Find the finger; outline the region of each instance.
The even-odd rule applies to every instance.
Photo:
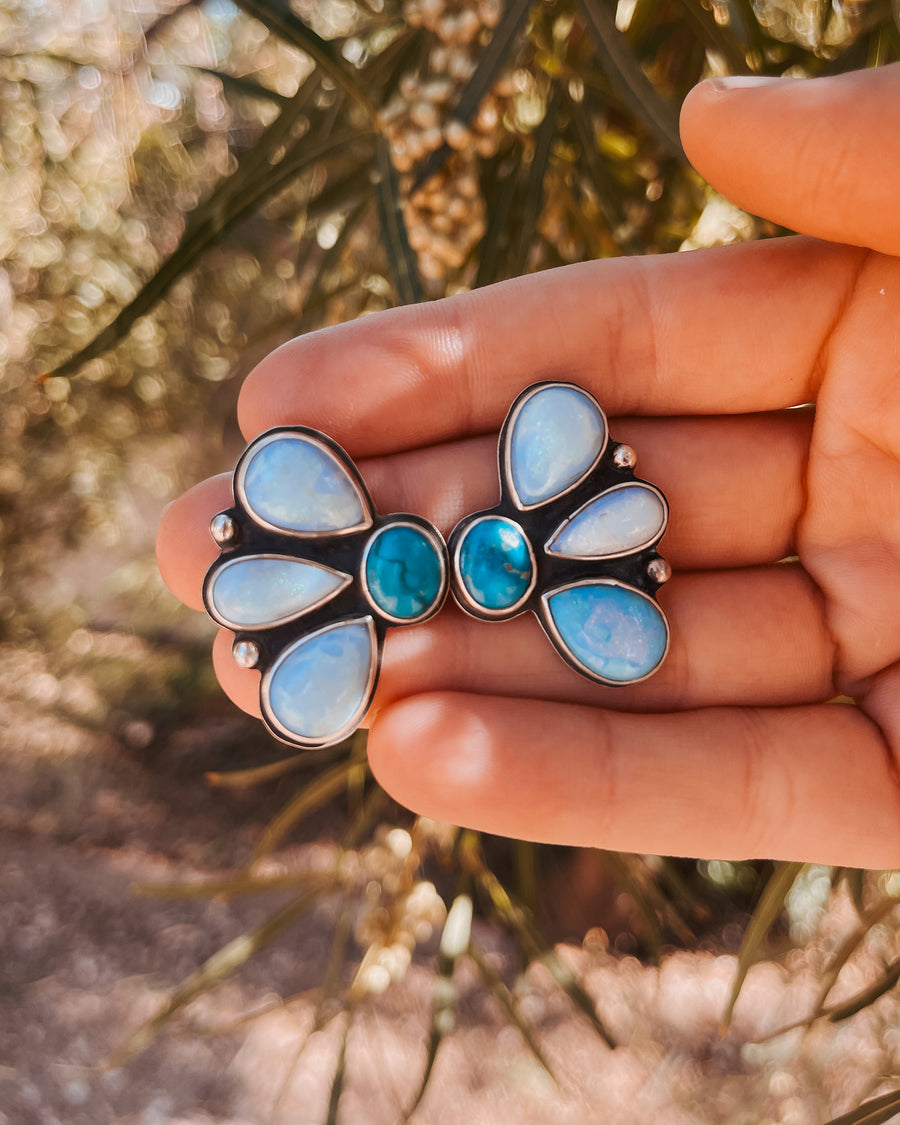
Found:
[[[592,391],[609,415],[719,414],[774,410],[814,399],[818,356],[857,267],[859,252],[798,239],[772,241],[687,254],[590,262],[524,277],[449,299],[393,310],[295,339],[268,356],[245,381],[239,404],[240,423],[248,438],[274,425],[303,423],[325,431],[355,456],[387,453],[497,429],[514,397],[528,384],[541,379],[573,380]]]
[[[676,568],[740,567],[773,561],[793,553],[793,530],[804,503],[803,475],[811,427],[811,415],[795,411],[784,414],[710,420],[699,418],[671,420],[623,419],[610,425],[616,438],[632,444],[638,453],[638,472],[660,487],[668,498],[671,515],[662,551]],[[360,463],[360,467],[378,509],[385,512],[411,511],[431,519],[446,536],[462,516],[494,504],[498,497],[496,439],[489,436]],[[166,509],[160,527],[157,552],[162,576],[173,593],[192,608],[202,608],[200,589],[205,573],[219,553],[207,530],[213,514],[233,504],[229,475],[223,475],[196,486]]]
[[[157,564],[162,578],[169,590],[187,606],[199,610],[204,609],[201,594],[202,582],[208,568],[218,556],[219,550],[209,532],[210,520],[216,513],[233,506],[232,473],[225,473],[203,481],[172,502],[163,512],[157,534],[156,548]]]
[[[531,613],[501,624],[476,621],[450,606],[428,624],[388,631],[380,681],[374,705],[375,711],[402,697],[436,691],[456,691],[589,704],[624,710],[678,710],[719,705],[785,705],[826,700],[835,694],[832,680],[833,644],[823,621],[821,601],[813,584],[798,566],[779,566],[743,571],[677,575],[663,595],[671,630],[670,650],[660,670],[644,683],[619,687],[600,686],[572,670],[560,657]],[[222,632],[215,653],[216,671],[225,692],[246,711],[258,714],[258,674],[238,667],[230,657],[231,634]]]
[[[838,704],[777,709],[710,709],[671,715],[632,715],[570,705],[441,693],[406,700],[379,714],[369,736],[369,757],[375,777],[396,800],[421,814],[495,834],[540,841],[642,853],[734,858],[766,857],[889,869],[900,862],[900,825],[896,789],[882,739],[874,724],[855,708]]]
[[[681,132],[685,150],[696,169],[733,203],[787,227],[825,239],[878,249],[894,255],[900,252],[900,217],[897,212],[895,187],[900,171],[900,66],[891,66],[813,80],[725,78],[702,83],[689,94],[682,109]]]

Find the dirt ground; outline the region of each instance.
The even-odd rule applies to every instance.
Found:
[[[228,710],[198,715],[195,727],[163,736],[137,725],[112,738],[25,704],[21,691],[8,693],[0,705],[0,949],[0,1125],[324,1125],[345,1016],[313,1033],[310,991],[321,981],[333,919],[324,908],[307,916],[223,985],[191,1006],[184,1020],[122,1068],[103,1069],[105,1058],[164,1003],[170,989],[219,948],[272,913],[271,900],[179,901],[136,896],[131,885],[222,874],[246,857],[281,798],[208,789],[202,779],[211,746],[242,740],[255,729]],[[655,968],[593,946],[560,951],[581,977],[621,1046],[609,1051],[539,966],[515,987],[521,1010],[533,1025],[557,1081],[549,1079],[472,971],[461,965],[456,977],[462,999],[456,1028],[439,1053],[432,1082],[414,1119],[422,1125],[628,1125],[632,1122],[817,1125],[879,1090],[880,1076],[897,1072],[896,1001],[889,996],[856,1019],[755,1044],[751,1041],[805,1014],[815,994],[822,955],[811,947],[785,967],[763,964],[751,972],[730,1035],[721,1038],[717,1026],[735,969],[734,956],[673,952]],[[336,1120],[341,1125],[399,1124],[421,1078],[435,975],[427,965],[414,963],[404,980],[359,1012],[347,1039],[345,1090]],[[476,935],[497,968],[509,976],[516,955],[503,936],[480,924]],[[291,866],[315,866],[329,847],[325,825],[322,839],[287,849],[280,859]],[[851,924],[849,909],[826,922],[837,936]],[[5,683],[21,683],[22,663],[6,666]],[[886,932],[884,955],[895,938]]]

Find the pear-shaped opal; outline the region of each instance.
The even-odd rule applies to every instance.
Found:
[[[606,430],[603,415],[591,397],[573,386],[551,385],[540,389],[524,402],[514,419],[508,443],[508,481],[523,507],[533,506],[560,494],[580,480],[593,466],[605,446]]]
[[[318,564],[290,557],[249,555],[229,561],[214,573],[209,586],[208,597],[219,619],[237,629],[263,627],[289,620],[333,597],[351,581],[351,576]]]
[[[288,736],[308,743],[322,745],[337,741],[350,732],[362,718],[368,705],[376,667],[376,640],[372,619],[367,617],[334,624],[296,641],[280,656],[265,675],[262,686],[262,702],[277,729]]]
[[[340,461],[330,449],[310,436],[301,434],[277,434],[259,444],[239,471],[238,482],[251,513],[265,524],[282,530],[310,534],[339,531],[366,526],[369,522],[368,507],[356,484]]]
[[[513,522],[502,517],[489,516],[472,523],[465,532],[459,546],[458,559],[459,576],[469,596],[477,606],[492,611],[508,609],[520,602],[532,585],[534,576],[534,564],[528,544],[520,528]]]
[[[639,483],[630,483],[611,490],[591,500],[565,522],[556,532],[547,545],[547,550],[552,553],[575,558],[593,558],[612,557],[636,551],[653,543],[664,531],[667,516],[665,504],[660,494],[654,489]]]
[[[433,607],[444,587],[444,571],[441,558],[432,540],[418,528],[405,524],[385,527],[373,537],[367,551],[365,565],[365,582],[372,600],[379,608],[392,617],[405,620],[413,620],[420,617]]]
[[[620,684],[641,680],[655,670],[665,655],[668,642],[668,627],[664,616],[654,601],[633,588],[602,580],[578,583],[546,594],[544,599],[556,639],[578,665],[596,678]]]

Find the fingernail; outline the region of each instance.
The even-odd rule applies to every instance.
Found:
[[[726,92],[734,89],[758,87],[780,83],[791,80],[779,77],[750,75],[733,75],[713,78],[709,80],[710,85],[719,92]]]

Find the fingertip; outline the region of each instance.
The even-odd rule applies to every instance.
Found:
[[[230,473],[208,479],[193,487],[166,507],[160,520],[156,543],[157,564],[162,578],[169,590],[186,605],[194,609],[203,610],[202,593],[202,580],[207,570],[218,555],[218,549],[209,533],[209,523],[213,515],[233,504]]]

